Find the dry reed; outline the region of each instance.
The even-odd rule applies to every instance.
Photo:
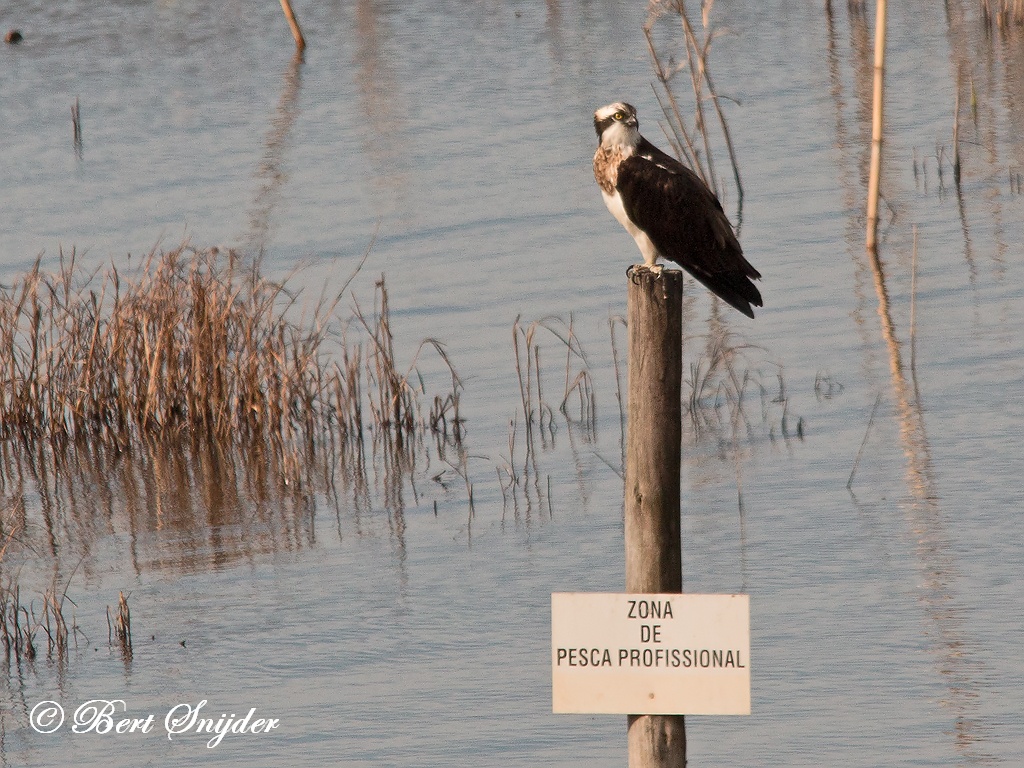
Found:
[[[80,105],[79,99],[77,96],[71,108],[72,123],[73,129],[73,145],[77,159],[81,160],[83,156],[83,148]]]
[[[884,116],[884,83],[887,9],[886,0],[876,0],[876,13],[873,82],[872,123],[872,135],[866,208],[867,223],[865,243],[868,251],[877,252],[878,205],[880,193]]]
[[[505,507],[511,497],[518,515],[518,493],[521,488],[525,494],[528,514],[534,503],[550,512],[550,501],[541,485],[537,441],[539,435],[541,450],[553,449],[557,430],[555,420],[556,411],[544,396],[540,341],[537,331],[546,331],[564,348],[565,364],[562,379],[562,394],[556,410],[565,420],[572,441],[573,430],[581,431],[588,442],[596,440],[596,404],[593,383],[586,356],[575,330],[574,318],[571,314],[568,323],[560,318],[551,316],[525,324],[520,315],[515,319],[512,329],[513,350],[524,424],[522,442],[517,440],[519,433],[519,414],[509,421],[508,454],[496,469]],[[518,445],[523,445],[523,458],[519,459]],[[550,489],[550,477],[545,486]]]
[[[66,665],[71,639],[77,641],[77,637],[81,632],[73,618],[69,627],[65,613],[65,603],[70,601],[66,594],[67,584],[59,585],[55,577],[50,587],[43,592],[41,611],[37,614],[34,602],[22,603],[21,586],[9,576],[7,582],[0,587],[0,640],[3,644],[5,661],[8,666],[12,663],[33,662],[40,652],[36,637],[41,631],[46,639],[45,657]]]
[[[708,66],[712,43],[721,32],[710,23],[711,1],[702,6],[703,35],[699,35],[689,17],[683,0],[651,0],[648,17],[643,29],[660,89],[654,91],[668,126],[666,136],[676,153],[687,161],[712,191],[721,198],[722,194],[714,164],[713,139],[705,104],[713,110],[719,133],[729,156],[738,199],[738,220],[742,220],[743,187],[734,146],[718,93]],[[673,17],[678,20],[685,57],[675,64],[675,54],[660,53],[655,42],[655,28],[663,21]],[[673,79],[681,71],[687,71],[693,96],[694,125],[690,128],[672,86]]]
[[[149,254],[130,276],[115,268],[85,273],[76,263],[76,251],[61,252],[57,272],[46,273],[38,259],[28,273],[0,289],[0,487],[13,513],[0,521],[0,565],[10,545],[33,551],[37,532],[47,541],[70,541],[61,515],[43,514],[45,530],[26,534],[25,509],[33,502],[55,511],[61,499],[100,503],[109,483],[121,490],[129,511],[173,508],[209,521],[234,502],[298,508],[282,527],[296,536],[307,526],[308,499],[321,490],[338,504],[336,482],[352,490],[357,508],[369,508],[371,477],[383,480],[384,505],[401,526],[402,490],[424,458],[429,465],[430,444],[464,479],[472,515],[473,491],[468,473],[460,403],[462,383],[443,345],[435,339],[422,340],[409,365],[399,366],[384,276],[376,282],[372,311],[364,312],[353,296],[353,312],[346,317],[338,308],[343,292],[321,299],[296,322],[300,297],[286,285],[263,277],[258,262],[246,261],[233,252],[183,246]],[[63,661],[78,627],[66,618],[67,584],[51,586],[39,607],[24,603],[17,573],[7,571],[0,592],[0,636],[8,661],[34,660],[41,652]],[[132,655],[130,611],[123,592],[115,610],[108,609],[108,636],[128,663]],[[440,362],[422,371],[424,352],[433,352]],[[75,530],[74,542],[92,529]]]
[[[740,341],[725,326],[712,322],[709,334],[703,338],[703,349],[689,362],[689,375],[683,379],[683,413],[689,417],[684,433],[690,435],[695,444],[711,436],[721,444],[734,446],[744,440],[754,438],[766,428],[768,437],[774,440],[777,430],[785,440],[792,436],[789,418],[789,399],[781,368],[774,373],[775,385],[770,384],[772,376],[762,369],[777,366],[767,361],[754,359],[763,354],[762,348]],[[803,439],[804,424],[802,417],[797,417],[795,436]],[[703,337],[687,337],[688,342],[698,341]]]
[[[303,34],[297,19],[291,6],[290,0],[281,0],[282,8],[291,30],[295,41],[297,52],[301,53],[304,49],[306,45]]]
[[[112,619],[110,606],[106,610],[108,629],[108,643],[112,645],[116,642],[122,657],[126,661],[130,661],[133,654],[132,646],[131,623],[130,611],[125,594],[121,590],[116,613]]]
[[[424,385],[415,361],[402,371],[396,363],[385,282],[378,280],[374,312],[367,318],[356,303],[353,317],[341,324],[335,314],[342,294],[320,299],[303,325],[289,319],[297,298],[281,283],[264,278],[256,261],[245,261],[232,250],[197,249],[185,244],[173,250],[150,253],[138,270],[127,276],[114,267],[85,275],[76,265],[76,252],[61,252],[56,273],[45,273],[38,259],[30,271],[0,294],[0,439],[48,440],[55,446],[86,441],[123,446],[143,439],[208,438],[224,445],[267,444],[291,463],[290,473],[305,451],[322,439],[340,440],[343,452],[360,454],[370,429],[401,454],[417,430],[435,434],[440,441],[459,441],[463,427],[459,409],[460,381],[441,343],[429,338],[419,347],[435,349],[450,373],[451,388],[435,395],[428,409],[419,404]],[[353,322],[366,331],[366,341],[348,339]]]

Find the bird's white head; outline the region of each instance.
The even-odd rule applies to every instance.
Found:
[[[640,135],[638,131],[638,122],[636,109],[630,104],[623,102],[615,102],[595,110],[594,117],[594,126],[599,139],[600,145],[605,147],[622,146],[634,147],[640,142]]]

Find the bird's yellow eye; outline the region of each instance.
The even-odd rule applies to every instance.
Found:
[[[617,120],[618,121],[624,119],[625,116],[623,112],[619,111],[613,115],[613,119]]]

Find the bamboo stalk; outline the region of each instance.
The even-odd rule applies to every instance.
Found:
[[[886,0],[877,0],[876,15],[874,69],[873,111],[871,156],[867,204],[867,225],[866,246],[868,250],[873,252],[877,250],[878,203],[882,145],[883,119],[883,95],[886,21]]]

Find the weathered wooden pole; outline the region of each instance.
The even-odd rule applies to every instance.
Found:
[[[628,277],[628,389],[625,487],[626,592],[655,593],[682,593],[680,509],[682,330],[682,272],[663,270],[659,276],[644,268],[633,269]],[[686,745],[684,719],[681,715],[628,715],[628,764],[630,768],[681,768],[685,765]]]

